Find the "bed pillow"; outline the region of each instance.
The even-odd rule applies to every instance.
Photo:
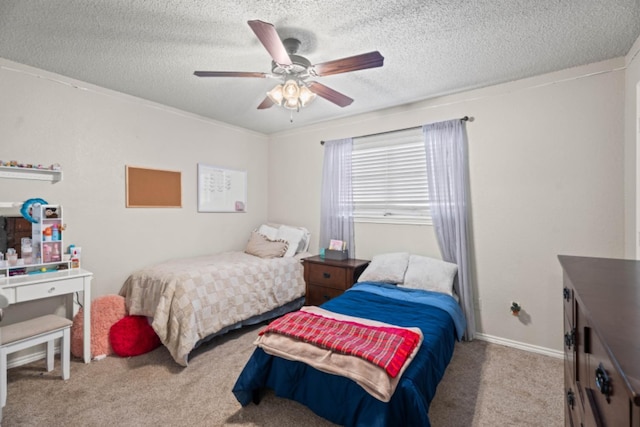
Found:
[[[281,240],[271,240],[265,236],[257,232],[252,232],[246,247],[245,249],[245,253],[263,258],[273,258],[282,257],[287,251],[289,246],[287,241]]]
[[[390,253],[377,255],[372,258],[371,262],[365,270],[359,277],[358,282],[381,282],[398,284],[403,283],[405,274],[409,261],[410,254],[405,252],[399,252],[397,253]]]
[[[257,232],[267,237],[268,239],[273,240],[277,240],[277,236],[278,228],[267,224],[262,224],[257,230]]]
[[[443,261],[438,259],[411,254],[403,285],[404,287],[420,289],[444,293],[453,296],[453,283],[459,267],[456,264]]]
[[[303,236],[301,240],[296,253],[307,252],[309,248],[310,242],[310,233],[306,228],[302,227],[298,228],[302,231]]]
[[[302,229],[291,227],[286,225],[282,225],[278,228],[276,236],[278,239],[287,241],[289,245],[284,257],[292,257],[297,253],[300,246],[302,244],[305,237],[305,233]]]
[[[266,236],[271,240],[277,240],[278,229],[282,227],[284,224],[272,223],[265,223],[255,230],[262,234]],[[296,254],[307,252],[310,245],[310,233],[307,228],[301,227],[296,227],[286,226],[301,231],[302,237],[299,243],[295,253]],[[309,256],[307,253],[305,256]]]

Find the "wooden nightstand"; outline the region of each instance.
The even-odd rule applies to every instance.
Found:
[[[319,305],[341,294],[353,285],[364,270],[368,265],[370,261],[357,259],[335,260],[324,259],[319,256],[308,257],[303,259],[304,269],[304,277],[306,285],[306,299],[305,303],[308,305]]]

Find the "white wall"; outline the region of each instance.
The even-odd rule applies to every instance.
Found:
[[[216,122],[32,68],[0,59],[0,159],[47,165],[60,163],[65,177],[61,183],[7,179],[0,180],[0,201],[21,201],[38,196],[51,203],[62,205],[67,229],[64,233],[65,245],[72,243],[82,247],[82,266],[94,273],[93,296],[117,293],[126,277],[137,268],[167,259],[243,248],[251,230],[267,218],[268,144],[266,136]],[[248,171],[248,213],[197,213],[197,166],[198,162]],[[125,165],[182,171],[182,208],[146,209],[125,208]],[[24,306],[8,310],[24,311]]]
[[[640,178],[638,165],[640,164],[640,151],[637,147],[640,143],[640,38],[638,38],[626,57],[625,104],[625,181],[626,185],[625,189],[626,235],[626,257],[640,259],[640,206],[637,205],[640,201]]]
[[[467,124],[469,142],[473,242],[478,305],[478,331],[487,336],[554,351],[562,350],[562,274],[557,258],[557,254],[617,257],[624,256],[625,227],[624,196],[624,62],[622,58],[510,83],[431,100],[388,110],[317,125],[270,136],[269,219],[306,226],[313,232],[312,250],[318,250],[320,188],[323,150],[319,141],[404,128],[468,115],[475,119]],[[431,256],[439,256],[432,227],[426,226],[357,224],[356,229],[356,257],[367,258],[382,252],[404,250]],[[512,301],[518,301],[524,309],[519,320],[508,311]]]

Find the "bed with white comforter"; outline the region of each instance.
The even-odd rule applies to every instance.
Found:
[[[207,338],[231,328],[242,325],[244,321],[264,315],[268,318],[271,312],[274,316],[300,307],[304,302],[305,284],[300,256],[264,258],[237,251],[190,258],[176,259],[143,268],[130,274],[119,292],[125,299],[129,315],[142,315],[152,318],[152,326],[177,363],[187,367],[189,353],[201,342]]]

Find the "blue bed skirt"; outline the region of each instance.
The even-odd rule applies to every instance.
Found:
[[[452,356],[456,339],[462,336],[464,325],[464,318],[458,304],[451,296],[376,283],[364,283],[356,285],[342,295],[323,304],[322,308],[338,313],[371,319],[401,326],[419,327],[424,335],[423,344],[401,379],[390,401],[386,403],[376,399],[350,379],[321,372],[301,362],[291,361],[266,354],[262,349],[256,348],[237,380],[232,392],[243,407],[254,401],[263,389],[272,389],[277,396],[294,400],[308,407],[318,415],[339,425],[364,427],[387,426],[429,426],[428,416],[429,404],[435,395],[436,389]]]

